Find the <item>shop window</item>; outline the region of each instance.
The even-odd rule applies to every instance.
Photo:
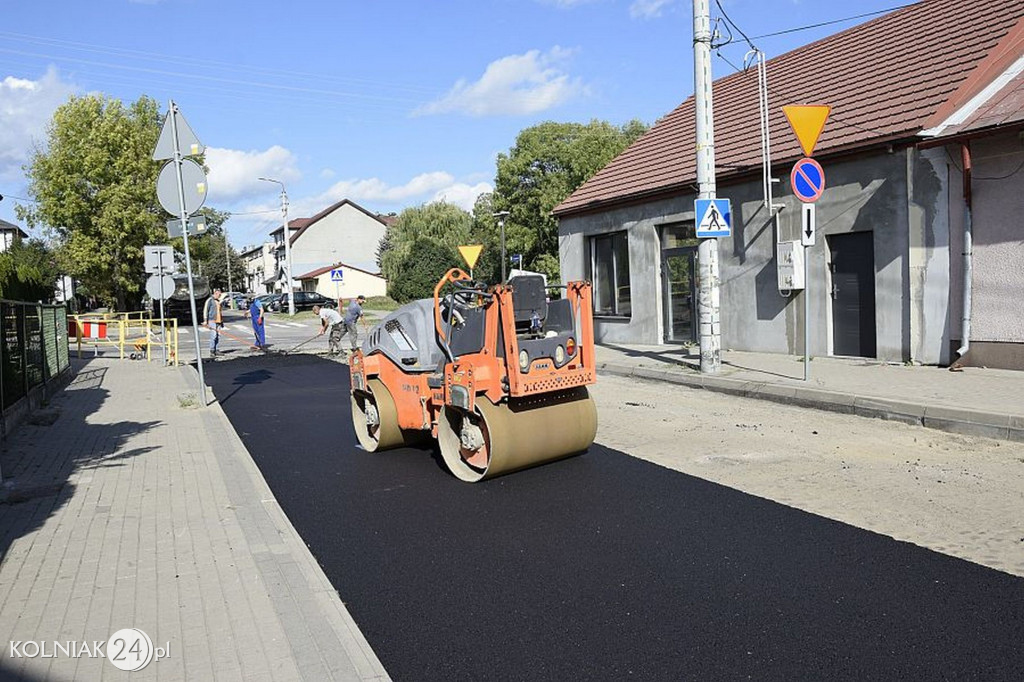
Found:
[[[592,237],[590,242],[591,248],[591,278],[594,288],[594,311],[595,315],[626,317],[631,316],[631,299],[629,269],[628,234],[624,231]]]

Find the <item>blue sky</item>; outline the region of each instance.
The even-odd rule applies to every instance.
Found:
[[[234,213],[227,225],[234,246],[261,243],[280,220],[278,186],[257,180],[261,175],[285,182],[291,202],[290,217],[307,217],[346,197],[373,212],[389,212],[441,198],[469,209],[478,193],[491,190],[497,153],[508,151],[520,130],[545,120],[584,122],[599,118],[619,125],[636,117],[650,125],[693,92],[692,3],[686,0],[373,0],[327,2],[239,0],[6,1],[0,28],[0,195],[0,218],[16,223],[13,197],[27,197],[23,167],[34,145],[42,142],[53,110],[71,95],[97,92],[129,102],[147,94],[165,106],[173,99],[206,148],[210,173],[207,205]],[[724,11],[770,58],[872,18],[866,17],[776,36],[759,36],[897,7],[902,0],[719,0]],[[717,79],[742,63],[748,45],[738,42],[723,47],[712,68]],[[711,0],[712,20],[723,15]]]

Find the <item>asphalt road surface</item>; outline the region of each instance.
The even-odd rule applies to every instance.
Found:
[[[350,421],[347,366],[319,358],[299,355],[255,357],[209,364],[206,377],[289,518],[308,544],[393,680],[741,679],[1024,679],[1024,580],[693,477],[596,445],[587,454],[478,484],[464,484],[446,473],[436,452],[411,448],[372,455],[357,448]]]

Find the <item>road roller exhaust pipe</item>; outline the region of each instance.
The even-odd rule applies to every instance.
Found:
[[[582,453],[593,443],[597,428],[596,408],[586,387],[596,381],[590,282],[571,282],[564,287],[548,287],[540,275],[517,276],[507,283],[490,287],[473,281],[461,269],[452,269],[436,284],[433,299],[415,301],[390,314],[369,333],[363,347],[350,358],[352,418],[359,443],[366,451],[375,452],[436,440],[448,470],[461,481],[474,482]]]

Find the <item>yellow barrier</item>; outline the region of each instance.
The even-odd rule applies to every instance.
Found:
[[[124,360],[126,347],[130,347],[129,354],[130,359],[141,358],[144,353],[147,361],[151,360],[153,348],[167,348],[167,361],[174,365],[178,364],[178,325],[176,319],[147,318],[133,319],[129,316],[137,313],[119,313],[115,314],[90,314],[69,316],[69,336],[74,335],[77,339],[78,358],[82,357],[82,344],[92,344],[97,355],[101,346],[109,346],[117,349],[119,358]]]

